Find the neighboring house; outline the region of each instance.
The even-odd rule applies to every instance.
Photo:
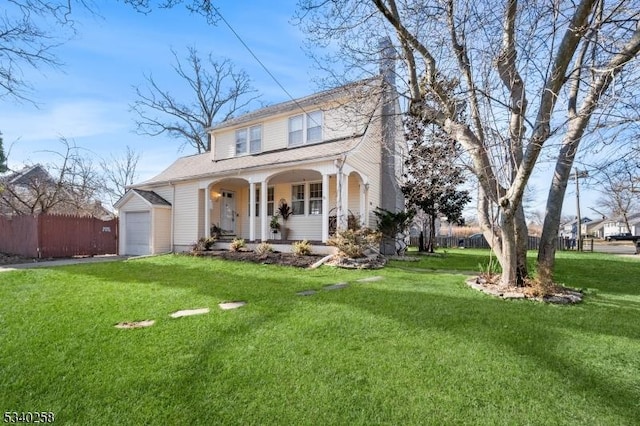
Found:
[[[599,238],[604,238],[604,228],[605,218],[601,219],[595,220],[585,223],[582,224],[582,235],[585,236]]]
[[[406,146],[404,140],[399,104],[390,73],[384,73],[385,77],[373,78],[268,107],[229,120],[208,130],[212,140],[210,152],[180,158],[157,176],[133,186],[116,204],[120,219],[120,254],[146,254],[188,250],[201,237],[209,236],[213,227],[220,229],[224,238],[238,237],[252,243],[268,240],[277,244],[280,234],[271,233],[270,223],[280,204],[287,203],[293,211],[286,224],[289,240],[308,240],[319,246],[328,240],[334,224],[341,229],[346,228],[349,219],[357,218],[362,226],[376,227],[374,210],[378,207],[397,212],[405,207],[399,185]]]
[[[627,226],[623,217],[616,217],[604,221],[603,237],[629,232]],[[631,228],[631,235],[640,235],[640,213],[636,213],[634,214],[630,214],[627,219]]]
[[[577,238],[577,218],[573,220],[565,223],[561,226],[561,230],[560,235],[562,237]],[[587,235],[588,224],[594,221],[587,217],[582,217],[580,223],[581,221],[581,235]]]
[[[20,214],[37,214],[42,213],[90,216],[106,220],[113,219],[113,213],[103,207],[99,201],[79,202],[64,185],[60,185],[42,165],[38,164],[32,166],[28,166],[20,171],[8,174],[0,178],[0,215],[9,216]]]

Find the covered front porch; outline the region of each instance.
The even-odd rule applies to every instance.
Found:
[[[366,177],[354,170],[338,170],[334,167],[308,167],[274,171],[270,173],[256,173],[240,177],[228,177],[208,182],[201,186],[202,227],[200,236],[210,236],[214,233],[220,234],[223,239],[242,238],[249,242],[288,243],[292,241],[307,240],[324,244],[336,229],[344,229],[355,224],[369,226],[370,214],[368,207],[368,186]],[[287,205],[292,211],[285,222],[280,212],[282,205]],[[280,224],[276,230],[275,223]]]

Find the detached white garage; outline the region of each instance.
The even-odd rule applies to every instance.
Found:
[[[130,189],[115,205],[120,215],[119,228],[119,253],[123,255],[144,255],[168,252],[172,250],[171,235],[171,204],[153,191],[147,191],[136,189]]]

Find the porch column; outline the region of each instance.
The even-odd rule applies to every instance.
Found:
[[[261,198],[260,203],[260,209],[261,213],[260,217],[261,221],[261,242],[267,242],[268,238],[269,227],[267,221],[267,200],[268,194],[267,181],[262,181],[261,184],[261,189],[260,194]]]
[[[329,174],[323,174],[322,177],[322,238],[322,242],[325,244],[329,237]]]
[[[249,186],[249,228],[249,239],[251,242],[255,241],[255,226],[256,206],[255,191],[256,185],[252,181]]]
[[[359,213],[360,211],[360,226],[366,226],[368,217],[367,206],[367,199],[366,201],[368,184],[366,184],[363,180],[360,184]]]
[[[337,201],[336,208],[337,212],[336,225],[337,230],[344,230],[348,228],[348,175],[342,173],[342,170],[339,170],[337,174]]]
[[[211,237],[211,230],[210,232],[211,224],[210,211],[212,202],[210,192],[210,188],[209,186],[204,189],[204,200],[205,198],[204,207],[204,213],[205,237]]]

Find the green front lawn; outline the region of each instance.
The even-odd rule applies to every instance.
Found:
[[[488,252],[477,250],[451,251],[444,257],[424,257],[418,262],[394,262],[379,271],[347,271],[324,267],[314,271],[171,255],[128,261],[0,273],[0,411],[53,411],[57,423],[85,425],[148,424],[296,424],[393,424],[637,424],[640,414],[640,266],[639,260],[596,254],[559,253],[557,279],[567,286],[584,288],[588,297],[578,306],[556,306],[524,301],[502,301],[466,288],[464,274],[487,262]],[[156,319],[151,328],[122,330],[113,327],[117,322]],[[168,317],[175,310],[210,307],[210,314],[176,319]],[[295,292],[348,281],[346,288],[299,297]],[[247,306],[227,312],[217,308],[218,302],[247,300]],[[381,275],[381,281],[360,282],[356,280]]]

